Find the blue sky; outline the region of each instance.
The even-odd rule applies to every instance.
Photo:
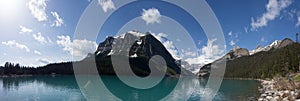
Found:
[[[102,41],[107,36],[112,36],[124,33],[134,29],[138,30],[143,33],[150,32],[162,42],[175,57],[180,57],[191,63],[207,63],[223,55],[235,46],[246,48],[250,50],[254,49],[259,45],[267,45],[271,43],[275,40],[281,40],[285,38],[290,38],[295,40],[295,33],[300,32],[300,1],[294,0],[223,0],[207,0],[207,2],[215,14],[222,28],[226,44],[226,49],[214,43],[219,39],[208,40],[203,30],[199,28],[199,24],[190,16],[188,12],[178,6],[165,2],[160,1],[142,0],[130,3],[120,7],[123,1],[113,0],[98,0],[94,1],[86,0],[1,0],[0,3],[0,54],[0,65],[9,62],[19,63],[28,66],[39,66],[49,63],[67,61],[72,61],[72,53],[76,61],[83,58],[88,53],[94,51],[98,43]],[[97,6],[100,15],[106,15],[110,17],[103,26],[100,31],[96,40],[82,39],[72,39],[78,22],[82,14],[89,5]],[[178,1],[182,3],[188,1]],[[199,9],[192,9],[196,11]],[[100,17],[99,19],[105,19]]]

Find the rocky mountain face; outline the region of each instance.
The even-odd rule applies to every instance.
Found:
[[[175,60],[172,56],[163,45],[162,43],[149,33],[144,34],[137,31],[131,31],[129,32],[119,36],[113,37],[107,37],[105,41],[99,44],[99,45],[93,56],[88,56],[85,60],[89,58],[95,58],[97,67],[100,74],[111,75],[115,75],[115,71],[114,71],[111,59],[112,55],[117,57],[120,58],[129,58],[129,63],[132,70],[136,75],[142,76],[146,76],[150,74],[151,72],[149,68],[149,61],[153,56],[158,55],[164,58],[165,61],[167,65],[167,71],[166,76],[178,76],[181,72],[181,70],[184,74],[182,75],[193,75],[192,73],[186,70],[180,66],[180,61]],[[126,63],[126,61],[118,61],[116,62],[122,63]],[[158,69],[163,67],[157,67]],[[125,74],[127,73],[122,73]]]
[[[211,65],[215,63],[220,60],[226,60],[228,61],[236,59],[241,57],[248,56],[249,56],[249,52],[248,50],[244,48],[240,48],[236,46],[235,46],[232,50],[219,59],[215,61],[212,63],[207,64],[202,67],[201,68],[197,74],[196,75],[203,77],[209,76],[210,71],[211,67]]]
[[[278,66],[282,64],[286,66],[281,66],[287,68],[292,67],[293,69],[298,68],[298,58],[299,52],[296,51],[300,49],[296,48],[300,45],[297,43],[295,43],[290,39],[287,38],[283,40],[277,40],[275,41],[271,44],[264,47],[260,46],[259,45],[256,49],[249,52],[247,49],[241,48],[232,49],[231,51],[221,58],[215,61],[215,62],[219,60],[226,60],[226,71],[225,76],[233,77],[238,76],[236,77],[241,77],[242,74],[246,77],[247,73],[253,77],[257,77],[261,76],[263,72],[259,72],[257,73],[252,71],[254,70],[251,69],[257,68],[260,70],[269,70],[274,67],[279,68]],[[199,76],[204,77],[209,76],[211,65],[215,63],[213,62],[202,67],[197,74]],[[280,72],[276,70],[273,70],[269,75],[273,73],[278,72]],[[240,75],[234,75],[236,74],[232,72],[237,72],[235,73]],[[263,76],[265,77],[265,73]]]
[[[247,49],[243,48],[239,48],[235,49],[231,50],[231,51],[221,58],[222,59],[232,60],[237,58],[245,56],[249,56],[249,51]]]
[[[291,39],[287,38],[286,38],[278,45],[279,46],[274,48],[281,48],[286,47],[286,46],[291,44],[294,43]]]

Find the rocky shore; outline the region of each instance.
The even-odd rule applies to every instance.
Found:
[[[273,80],[258,80],[261,81],[261,87],[259,87],[259,91],[260,95],[258,99],[258,101],[300,101],[300,91],[297,87],[296,84],[292,84],[286,80],[277,80],[271,79]]]

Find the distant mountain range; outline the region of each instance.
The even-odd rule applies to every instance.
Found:
[[[160,41],[155,38],[151,33],[143,33],[136,31],[129,31],[129,32],[113,37],[107,37],[104,42],[100,43],[94,53],[90,53],[81,61],[50,64],[36,68],[21,67],[17,64],[6,63],[5,67],[0,67],[0,75],[11,75],[18,74],[16,75],[29,74],[73,74],[73,64],[79,64],[82,69],[81,73],[89,73],[91,72],[89,68],[91,64],[95,64],[97,67],[98,73],[102,75],[116,75],[114,69],[112,62],[112,56],[116,57],[123,60],[116,61],[117,63],[124,64],[129,63],[131,69],[137,76],[146,76],[150,74],[149,63],[152,57],[158,55],[164,58],[167,68],[165,76],[169,76],[178,77],[180,74],[188,76],[196,74],[201,77],[205,77],[209,76],[212,64],[216,63],[220,60],[226,60],[226,68],[225,77],[252,78],[260,78],[271,77],[278,74],[285,75],[290,72],[295,72],[299,70],[300,52],[300,44],[292,41],[293,40],[287,38],[283,40],[276,40],[272,43],[264,47],[260,46],[253,50],[249,50],[244,48],[235,47],[229,52],[222,57],[209,64],[190,64],[183,60],[174,59],[173,57]],[[161,68],[160,61],[154,61],[157,70],[162,71]],[[122,70],[122,74],[126,75],[128,71]]]
[[[285,75],[290,72],[295,72],[299,70],[299,66],[300,44],[292,41],[291,39],[286,38],[283,40],[276,40],[272,43],[271,44],[264,47],[260,46],[253,50],[249,51],[246,49],[237,47],[233,49],[221,58],[215,61],[216,62],[219,60],[226,60],[226,68],[225,77],[240,78],[260,78],[271,77],[275,75]],[[213,62],[202,67],[198,73],[196,74],[199,76],[204,77],[209,76],[211,67],[211,65],[215,63]]]
[[[264,51],[268,51],[273,48],[276,48],[274,49],[279,48],[280,48],[284,47],[289,44],[293,43],[293,41],[287,38],[282,41],[280,40],[276,40],[272,43],[271,44],[264,47],[263,48],[260,44],[256,49],[250,51],[250,55],[252,55],[259,52]]]

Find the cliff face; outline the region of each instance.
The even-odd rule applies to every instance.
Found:
[[[287,38],[285,38],[279,45],[277,48],[281,48],[286,47],[286,46],[291,44],[294,43],[291,39]]]
[[[249,51],[247,49],[243,48],[240,48],[232,50],[224,56],[223,55],[222,59],[232,60],[240,57],[246,56],[249,56]]]
[[[127,33],[120,36],[112,37],[108,37],[104,42],[100,43],[95,53],[94,52],[97,67],[100,74],[115,75],[111,59],[112,55],[115,57],[120,58],[129,58],[129,63],[132,70],[136,75],[142,76],[146,76],[150,74],[149,63],[149,61],[153,56],[158,55],[162,57],[163,57],[166,62],[167,66],[167,71],[166,76],[178,76],[181,72],[182,70],[185,75],[192,75],[192,73],[180,67],[180,63],[176,61],[163,45],[162,43],[149,33],[144,34],[136,31],[132,31]],[[116,61],[119,63],[126,63],[126,59],[123,61]],[[158,66],[157,68],[163,68]]]

